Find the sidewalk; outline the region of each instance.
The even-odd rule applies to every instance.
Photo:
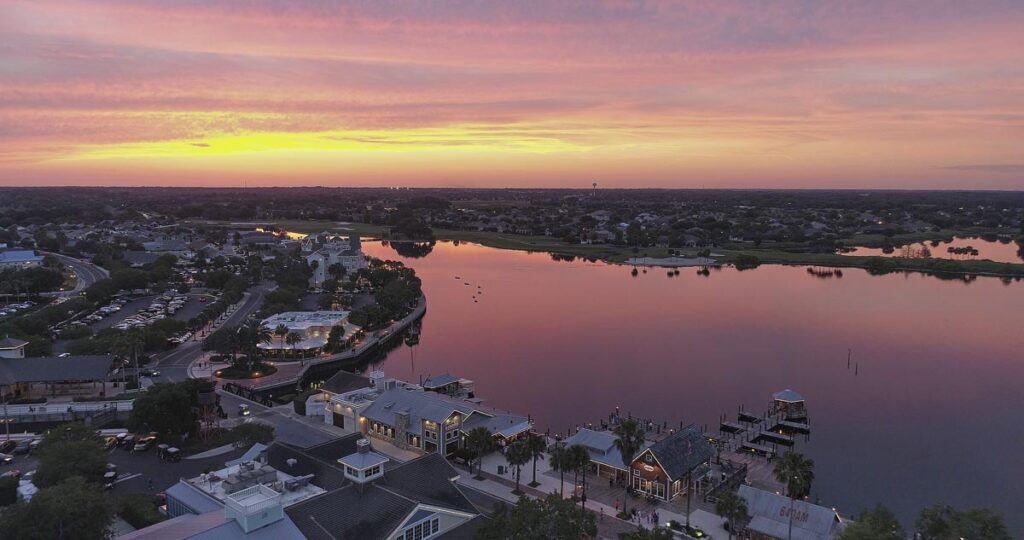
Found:
[[[457,468],[465,472],[457,482],[465,487],[478,490],[513,504],[518,501],[518,497],[513,492],[515,485],[514,476],[510,475],[511,479],[499,476],[485,470],[482,472],[483,480],[479,480],[465,468],[452,464]],[[615,517],[615,509],[588,499],[586,509],[594,513],[598,529],[597,538],[617,540],[621,533],[633,532],[638,529],[635,525]],[[532,461],[529,468],[524,467],[521,474],[520,490],[527,496],[534,498],[541,498],[551,494],[558,494],[558,489],[545,490],[547,482],[542,482],[538,461],[538,480],[539,486],[535,488],[528,485],[532,478]],[[566,493],[571,496],[571,478],[568,484],[569,489]]]

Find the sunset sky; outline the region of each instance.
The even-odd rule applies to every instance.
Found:
[[[530,187],[662,187],[937,188],[1024,189],[1024,0],[827,1],[573,1],[387,2],[151,0],[0,0],[0,185],[318,185]]]

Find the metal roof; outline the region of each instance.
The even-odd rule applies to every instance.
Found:
[[[791,402],[798,402],[805,401],[802,395],[790,389],[786,389],[784,390],[773,394],[773,399],[778,401]]]
[[[769,536],[785,538],[788,532],[791,500],[787,497],[745,485],[740,485],[738,493],[747,502],[748,512],[753,518],[747,528]],[[793,540],[831,540],[837,535],[841,525],[838,515],[831,509],[795,499],[792,503],[793,513]]]
[[[113,358],[112,356],[88,355],[90,356],[48,357],[5,358],[0,359],[0,384],[31,383],[49,383],[103,381],[108,380]]]

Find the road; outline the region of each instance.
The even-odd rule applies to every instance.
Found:
[[[229,418],[221,422],[221,427],[232,427],[243,421],[257,421],[272,425],[275,429],[275,440],[304,447],[326,442],[339,436],[328,430],[322,423],[322,418],[318,424],[315,419],[301,420],[289,416],[283,409],[290,410],[291,406],[283,407],[269,408],[225,391],[220,390],[221,406]],[[251,414],[243,420],[237,416],[238,405],[243,403],[249,406]]]
[[[79,259],[64,255],[55,253],[45,253],[52,255],[75,272],[78,278],[75,288],[69,291],[63,291],[55,296],[66,297],[77,296],[89,286],[97,281],[109,277],[109,271],[88,262],[84,262]]]
[[[191,340],[170,351],[156,355],[155,369],[159,370],[161,374],[153,380],[156,382],[175,382],[184,380],[188,378],[187,369],[190,364],[202,356],[201,341]],[[240,324],[261,306],[264,296],[271,287],[265,282],[250,289],[241,306],[220,325],[223,326],[235,326]]]

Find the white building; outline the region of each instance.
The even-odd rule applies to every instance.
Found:
[[[307,236],[303,241],[302,246],[307,262],[313,269],[312,281],[314,286],[318,286],[331,276],[329,269],[333,264],[340,264],[349,275],[367,266],[366,258],[361,249],[360,237],[353,235],[347,238],[326,232]]]
[[[290,350],[307,352],[320,350],[327,343],[331,330],[335,327],[343,327],[345,340],[350,337],[361,328],[348,321],[349,311],[313,311],[309,312],[286,312],[275,315],[262,321],[273,333],[279,325],[287,326],[289,333],[299,334],[301,341],[293,345],[288,345],[284,338],[275,335],[271,342],[258,345],[261,349],[271,351]]]

